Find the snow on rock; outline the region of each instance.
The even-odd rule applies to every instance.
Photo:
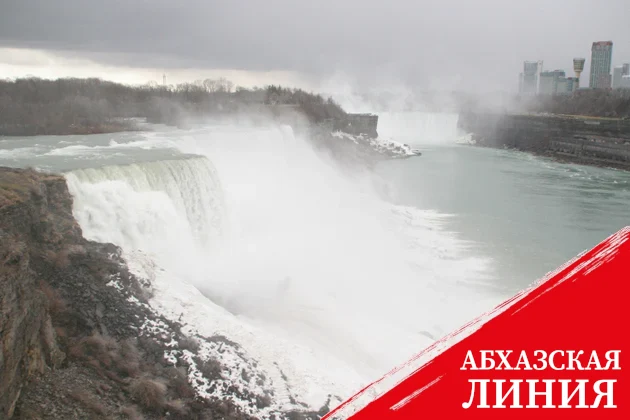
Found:
[[[351,141],[356,144],[362,145],[367,145],[378,152],[394,158],[398,158],[416,156],[422,154],[417,150],[413,149],[408,145],[389,139],[379,138],[373,138],[362,134],[360,135],[353,135],[339,131],[331,133],[333,137]]]
[[[473,138],[472,134],[467,134],[458,138],[456,142],[457,144],[474,145],[477,143]]]
[[[345,395],[348,391],[348,385],[319,377],[315,374],[304,373],[300,366],[306,357],[318,358],[316,354],[308,355],[303,347],[278,351],[278,337],[268,337],[254,327],[244,323],[228,311],[212,302],[192,285],[173,276],[156,264],[151,256],[140,251],[124,255],[129,271],[153,290],[150,306],[155,313],[169,321],[180,324],[182,333],[192,341],[183,346],[176,341],[166,322],[156,319],[149,319],[143,324],[141,334],[147,334],[160,340],[166,349],[164,356],[170,363],[187,367],[189,381],[199,396],[206,398],[229,399],[245,413],[263,419],[284,417],[286,413],[316,411],[325,406],[331,407],[341,402],[342,398],[334,395]],[[279,346],[298,346],[288,342]],[[252,349],[258,358],[251,357]],[[291,361],[287,354],[295,356]],[[146,305],[138,301],[138,305]]]

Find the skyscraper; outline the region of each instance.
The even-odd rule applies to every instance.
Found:
[[[536,95],[538,87],[538,83],[539,63],[532,61],[525,61],[524,64],[524,72],[523,70],[520,86],[520,93],[526,95]]]
[[[616,66],[613,71],[613,81],[612,86],[614,89],[623,88],[629,88],[628,82],[630,77],[630,63],[625,63],[620,66]]]
[[[611,88],[611,73],[612,51],[613,41],[601,41],[592,43],[591,67],[590,72],[590,87],[598,89]]]
[[[623,74],[623,67],[621,66],[616,66],[613,70],[612,87],[613,89],[620,88]]]
[[[544,95],[552,95],[566,93],[568,89],[567,84],[566,73],[562,70],[556,70],[552,71],[545,71],[540,74],[540,83],[539,94]]]

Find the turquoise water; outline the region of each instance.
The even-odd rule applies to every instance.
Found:
[[[397,203],[435,210],[453,215],[447,223],[449,229],[476,243],[471,252],[491,258],[493,262],[493,282],[508,293],[513,293],[526,287],[537,279],[597,244],[630,223],[630,172],[559,163],[519,152],[479,148],[466,145],[438,145],[423,148],[423,156],[403,161],[383,163],[377,170],[396,188],[390,192],[390,198]]]

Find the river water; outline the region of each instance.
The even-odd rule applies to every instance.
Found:
[[[618,170],[560,163],[520,152],[473,147],[468,145],[454,144],[446,138],[433,137],[434,141],[424,141],[418,135],[406,138],[409,143],[417,143],[425,155],[416,160],[384,163],[379,170],[395,187],[391,193],[392,199],[396,202],[455,215],[448,221],[448,228],[477,243],[476,251],[493,259],[493,283],[511,295],[583,252],[590,249],[620,229],[630,224],[630,173]],[[436,128],[442,125],[453,126],[453,121],[445,116],[434,117],[433,132],[450,132]],[[397,117],[397,123],[406,118]]]
[[[344,399],[437,339],[528,286],[532,282],[630,223],[630,174],[621,171],[562,164],[520,153],[478,148],[457,143],[466,137],[457,130],[457,114],[387,113],[380,116],[379,135],[421,148],[423,156],[380,163],[374,173],[347,173],[313,151],[307,140],[295,136],[288,127],[244,127],[227,124],[182,130],[153,126],[150,131],[82,136],[0,138],[0,166],[31,167],[65,174],[74,202],[74,213],[87,238],[119,244],[132,266],[152,277],[156,291],[154,305],[205,335],[222,334],[239,343],[278,384],[278,395],[286,394],[287,386],[317,410],[331,393]],[[292,407],[288,395],[285,410]],[[148,267],[160,267],[147,274]]]

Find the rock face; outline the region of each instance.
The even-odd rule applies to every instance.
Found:
[[[459,116],[458,127],[472,134],[474,142],[479,146],[514,149],[552,157],[564,161],[589,165],[613,167],[630,170],[630,120],[595,118],[575,116],[487,114],[469,112]]]
[[[34,247],[55,245],[63,240],[63,235],[56,236],[47,231],[47,225],[41,222],[45,220],[49,200],[55,204],[54,195],[61,185],[65,185],[63,179],[52,177],[40,180],[36,175],[15,171],[4,171],[0,185],[0,332],[2,339],[2,347],[0,354],[0,416],[10,418],[14,413],[17,401],[27,381],[34,376],[43,374],[48,367],[58,367],[65,357],[64,353],[58,348],[50,314],[50,304],[33,270],[31,263],[31,252]],[[62,224],[64,229],[76,230],[79,226],[70,224]]]
[[[373,114],[347,114],[345,118],[341,118],[334,122],[335,130],[341,131],[345,133],[356,135],[364,135],[371,138],[377,138],[378,136],[377,128],[378,124],[378,116]]]
[[[407,158],[422,155],[419,151],[413,149],[408,145],[385,139],[374,138],[363,134],[355,135],[340,131],[331,132],[329,126],[323,125],[310,127],[306,134],[316,148],[325,155],[329,156],[345,165],[349,165],[360,170],[367,168],[371,168],[378,163],[387,160]]]

